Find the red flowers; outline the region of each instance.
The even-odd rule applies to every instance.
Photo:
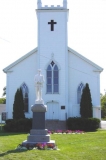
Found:
[[[84,132],[85,131],[75,130],[76,131],[70,130],[58,130],[54,131],[48,131],[48,134],[76,134],[74,133],[79,134],[83,134]]]

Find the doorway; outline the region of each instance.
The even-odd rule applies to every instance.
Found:
[[[46,119],[49,120],[59,120],[59,103],[57,102],[49,102],[48,101],[47,106]]]

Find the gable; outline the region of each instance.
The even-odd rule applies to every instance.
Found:
[[[72,68],[72,66],[76,68],[77,69],[79,69],[79,66],[81,70],[81,67],[83,71],[84,69],[86,72],[87,68],[92,69],[93,72],[102,72],[103,70],[103,68],[91,61],[77,52],[72,49],[68,47],[69,57],[70,57],[69,60],[69,66],[71,66]]]
[[[11,72],[10,69],[14,68],[14,67],[22,62],[26,59],[30,57],[32,55],[36,53],[37,53],[37,48],[34,49],[23,56],[11,64],[2,70],[6,73],[9,72]]]
[[[75,68],[78,67],[79,68],[78,64],[79,65],[80,63],[80,68],[82,66],[83,68],[82,63],[83,61],[83,66],[85,63],[86,67],[89,66],[93,67],[93,71],[96,72],[102,72],[103,70],[103,68],[99,66],[85,57],[80,54],[72,49],[68,47],[69,57],[71,56],[71,58],[69,58],[69,65],[70,65],[74,67],[75,64]],[[38,48],[36,48],[34,49],[23,56],[11,64],[2,70],[5,72],[6,73],[12,68],[23,61],[29,57],[33,54],[37,53]],[[76,59],[80,62],[78,62],[73,59]]]

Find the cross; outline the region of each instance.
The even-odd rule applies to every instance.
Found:
[[[54,31],[54,24],[56,24],[58,23],[53,21],[55,20],[50,20],[52,21],[47,23],[51,25],[51,31]]]

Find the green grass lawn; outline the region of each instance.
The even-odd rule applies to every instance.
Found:
[[[84,134],[55,134],[51,135],[51,139],[56,141],[56,143],[58,147],[60,150],[34,150],[20,151],[16,151],[15,148],[27,138],[27,134],[17,133],[8,133],[0,132],[0,160],[106,160],[106,130],[99,130],[95,132],[88,132]]]

